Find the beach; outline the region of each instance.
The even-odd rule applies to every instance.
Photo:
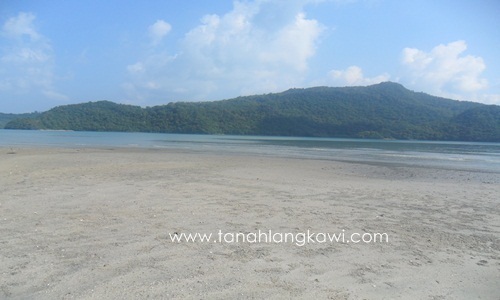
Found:
[[[500,292],[500,179],[499,173],[383,164],[353,163],[315,159],[305,159],[211,152],[129,148],[5,148],[0,149],[0,299],[12,299],[223,299],[498,299]],[[222,240],[176,242],[171,239],[189,233],[212,234]],[[311,233],[317,234],[305,244],[280,240],[287,233],[294,238]],[[263,236],[277,233],[275,240],[236,242],[230,238]],[[323,240],[326,233],[345,233],[346,240],[340,242]],[[388,239],[378,242],[359,242],[360,236],[373,237],[376,232]]]

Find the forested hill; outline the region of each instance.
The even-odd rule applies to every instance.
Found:
[[[8,114],[4,113],[0,113],[0,128],[4,128],[5,125],[9,122],[15,119],[22,118],[30,118],[38,116],[39,115],[38,111],[33,113],[14,114],[10,113]]]
[[[9,129],[53,129],[97,131],[131,131],[181,133],[256,135],[302,136],[405,139],[481,141],[491,141],[500,142],[500,106],[458,101],[436,97],[427,94],[413,92],[396,83],[387,82],[366,87],[318,87],[302,89],[292,89],[279,93],[240,97],[234,99],[209,102],[180,102],[159,106],[145,108],[102,101],[56,107],[33,118],[22,118],[11,121],[5,126]]]

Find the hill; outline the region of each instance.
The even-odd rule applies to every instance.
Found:
[[[233,99],[209,102],[180,102],[146,108],[103,101],[56,107],[33,118],[21,118],[9,122],[5,127],[12,129],[55,129],[101,131],[130,131],[182,133],[296,136],[408,139],[482,141],[500,141],[500,107],[471,102],[451,100],[411,91],[396,83],[387,82],[366,87],[318,87],[302,89],[292,89],[278,93],[240,97]]]
[[[39,113],[30,113],[16,114],[12,114],[0,113],[0,129],[4,127],[7,123],[13,120],[21,118],[30,118],[35,117],[39,115]]]

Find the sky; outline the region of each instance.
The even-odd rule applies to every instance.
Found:
[[[180,101],[213,101],[249,95],[279,92],[292,88],[304,88],[316,86],[364,86],[387,81],[397,82],[412,90],[448,98],[500,105],[500,0],[256,0],[238,1],[150,0],[146,1],[124,0],[0,0],[0,112],[11,113],[42,111],[61,105],[103,100],[146,107]]]

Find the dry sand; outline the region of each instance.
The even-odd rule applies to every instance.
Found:
[[[268,298],[275,299],[500,299],[500,174],[431,169],[236,155],[224,155],[140,149],[18,149],[14,151],[0,148],[0,298],[31,299],[141,299],[145,298],[230,299]],[[326,243],[307,244],[301,247],[291,243],[172,243],[168,233],[213,233],[222,232],[245,233],[264,231],[300,233],[309,230],[316,232],[376,232],[389,234],[389,242],[376,244]]]

